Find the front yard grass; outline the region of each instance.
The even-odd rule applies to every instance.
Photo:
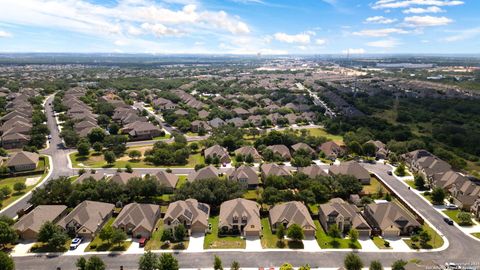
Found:
[[[187,175],[179,175],[178,177],[178,181],[175,188],[177,189],[182,187],[187,181]]]
[[[108,243],[108,241],[104,241],[100,239],[99,235],[96,235],[95,237],[89,244],[85,249],[85,252],[96,251],[123,251],[127,250],[132,243],[131,241],[125,241],[119,245]],[[113,223],[115,219],[116,218],[112,217],[105,223],[104,227],[112,226]]]
[[[472,226],[473,224],[473,223],[469,225],[462,224],[459,218],[458,219],[458,214],[462,212],[460,209],[456,209],[458,210],[443,210],[442,212],[445,214],[452,220],[456,223],[461,226],[467,226],[465,227]],[[471,215],[472,219],[473,217],[470,213],[466,212]]]
[[[189,241],[187,240],[182,242],[184,246],[180,243],[173,243],[167,246],[161,239],[164,231],[164,226],[163,219],[159,219],[156,225],[157,230],[153,232],[151,237],[147,242],[145,246],[146,251],[150,250],[171,249],[185,249],[188,247]]]
[[[351,248],[353,247],[357,249],[361,249],[361,245],[358,241],[354,242],[352,247],[352,243],[349,239],[341,238],[334,239],[326,234],[318,220],[315,220],[314,222],[316,226],[317,230],[316,231],[316,237],[319,247],[325,249],[333,248],[344,249]]]
[[[383,192],[383,194],[389,193],[388,191],[377,178],[373,177],[371,177],[370,184],[366,185],[363,185],[362,192],[367,195],[373,195],[378,193],[381,188]]]
[[[250,200],[256,201],[259,198],[262,191],[260,187],[259,189],[253,189],[245,190],[247,191],[243,194],[243,198]]]
[[[69,239],[65,244],[64,246],[63,246],[59,249],[51,247],[46,243],[38,242],[37,242],[31,247],[29,252],[35,253],[39,253],[58,252],[65,252],[69,250],[72,239]]]
[[[246,241],[239,236],[218,236],[219,227],[218,229],[219,216],[210,217],[208,222],[212,224],[212,231],[206,234],[204,242],[204,249],[229,249],[233,248],[238,249],[244,249],[246,246]]]
[[[440,248],[443,244],[444,242],[442,237],[426,223],[422,226],[422,229],[428,233],[431,237],[431,240],[427,242],[427,246],[423,247],[420,248],[427,249],[433,249]],[[414,247],[419,247],[419,242],[414,242],[410,239],[404,239],[405,243],[412,249],[417,249]]]
[[[373,241],[376,246],[380,249],[391,249],[391,247],[387,247],[385,244],[385,240],[383,238],[376,236],[374,238],[373,236]]]
[[[479,239],[480,239],[480,232],[476,232],[478,233],[472,233],[471,235]]]

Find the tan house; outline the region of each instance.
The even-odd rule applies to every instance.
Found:
[[[329,175],[319,166],[317,165],[309,165],[311,166],[299,168],[299,173],[302,173],[306,175],[310,178],[315,178],[320,176],[324,176],[325,177]]]
[[[261,162],[262,158],[262,157],[258,152],[253,146],[245,146],[235,150],[235,152],[234,152],[236,156],[243,156],[244,160],[246,157],[250,155],[253,158],[254,162]]]
[[[330,227],[335,223],[342,233],[346,234],[352,229],[358,230],[359,236],[370,236],[371,232],[371,227],[366,221],[361,214],[361,211],[357,207],[346,202],[339,198],[334,198],[330,202],[320,205],[319,210],[319,220],[324,230],[324,231],[328,231]]]
[[[239,234],[245,236],[260,236],[262,229],[260,217],[260,205],[256,202],[241,198],[235,199],[223,202],[220,207],[219,222],[218,226],[219,228],[219,234],[225,235],[226,234]]]
[[[252,167],[246,165],[242,165],[235,169],[233,168],[227,171],[226,174],[229,180],[236,181],[244,188],[256,188],[259,184],[260,183],[258,174],[257,173]]]
[[[271,208],[269,212],[269,219],[271,227],[274,233],[280,225],[283,224],[284,228],[288,228],[294,224],[299,225],[303,230],[305,237],[315,237],[316,227],[312,218],[311,217],[307,208],[304,204],[298,201],[285,202],[287,203],[278,204]]]
[[[79,183],[80,184],[84,182],[88,179],[92,179],[96,181],[99,181],[105,178],[105,174],[101,172],[91,173],[93,172],[86,172],[81,175],[75,180],[75,183]]]
[[[218,179],[219,172],[218,169],[211,165],[208,166],[203,168],[202,168],[197,171],[193,172],[188,175],[188,181],[195,181],[203,179]]]
[[[86,200],[81,203],[74,208],[70,213],[58,222],[58,225],[65,229],[67,231],[86,238],[93,238],[98,231],[99,231],[112,215],[113,210],[115,206],[112,204],[100,202]]]
[[[204,155],[205,159],[210,158],[212,161],[216,156],[221,164],[222,163],[230,163],[230,158],[227,150],[219,145],[217,144],[204,150]]]
[[[12,155],[8,160],[6,166],[12,171],[17,171],[15,172],[24,171],[35,170],[38,164],[39,160],[39,155],[36,153],[24,151],[20,151]]]
[[[338,165],[334,165],[330,166],[329,170],[329,174],[332,175],[349,175],[354,177],[359,180],[362,184],[366,185],[370,184],[371,177],[370,176],[369,172],[358,163],[359,162],[353,161],[349,161],[347,162],[343,162]]]
[[[117,183],[122,185],[126,185],[130,179],[137,178],[142,178],[142,175],[139,173],[135,171],[131,173],[127,172],[116,172],[110,179],[111,182]]]
[[[162,130],[157,126],[156,126],[149,122],[141,121],[136,121],[126,125],[125,126],[122,130],[123,135],[124,134],[128,134],[131,140],[145,140],[152,139],[161,135],[162,134]]]
[[[329,141],[324,143],[319,147],[319,148],[321,152],[322,152],[325,154],[325,158],[332,160],[334,160],[341,156],[342,156],[346,153],[345,149],[333,141]]]
[[[13,228],[17,233],[21,239],[26,240],[36,240],[41,228],[45,222],[50,221],[55,223],[64,216],[65,216],[67,207],[64,205],[39,205],[29,213],[21,217],[13,226]]]
[[[130,203],[124,207],[117,217],[111,227],[121,229],[128,234],[134,237],[144,237],[148,239],[151,235],[155,228],[156,223],[160,216],[160,206],[152,204],[148,204]]]
[[[371,226],[374,232],[383,236],[384,237],[397,237],[403,235],[410,235],[414,230],[418,229],[422,226],[411,214],[395,203],[391,202],[384,202],[380,203],[374,203],[366,205],[364,211],[364,217]]]
[[[316,154],[315,150],[307,144],[305,143],[298,143],[291,146],[294,152],[296,152],[300,150],[303,150],[312,155]]]
[[[267,164],[263,164],[260,166],[261,174],[262,178],[265,179],[270,176],[290,176],[292,175],[290,171],[284,166],[281,166],[274,163],[265,163]]]
[[[272,154],[280,156],[283,160],[289,160],[291,159],[291,155],[290,151],[287,146],[283,145],[272,145],[270,146],[269,146],[265,149],[269,149],[274,153]]]
[[[161,185],[162,185],[167,188],[172,190],[175,189],[176,186],[179,179],[178,176],[172,173],[169,173],[165,171],[161,170],[156,173],[155,176]]]
[[[200,203],[195,199],[188,199],[184,201],[178,201],[174,202],[169,205],[164,217],[164,226],[167,228],[172,228],[180,224],[183,224],[190,234],[203,234],[207,232],[208,228],[208,220],[209,216],[210,208],[207,204]]]
[[[30,140],[30,136],[28,135],[12,132],[14,133],[6,133],[1,136],[2,147],[6,149],[21,149],[26,145],[27,145]]]

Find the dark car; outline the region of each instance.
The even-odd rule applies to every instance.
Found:
[[[450,218],[446,218],[445,216],[444,221],[449,225],[454,225],[453,219],[452,221]]]
[[[139,240],[139,247],[144,247],[147,241],[147,238],[143,237]]]

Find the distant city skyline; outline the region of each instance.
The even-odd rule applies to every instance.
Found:
[[[302,1],[272,0],[159,0],[1,0],[0,8],[0,52],[143,53],[186,54],[345,54],[451,54],[459,53],[475,54],[480,52],[480,19],[478,15],[480,1],[436,0],[309,0]]]

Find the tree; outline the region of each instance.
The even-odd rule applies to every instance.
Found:
[[[401,177],[406,176],[407,172],[406,171],[405,165],[402,161],[396,169],[395,172],[396,175]]]
[[[288,229],[287,233],[287,237],[293,240],[294,241],[300,241],[305,238],[304,237],[303,229],[298,225],[296,224],[292,224]]]
[[[231,265],[230,270],[240,270],[240,266],[238,262],[237,261],[233,261]]]
[[[86,265],[87,261],[84,257],[81,257],[76,261],[75,266],[80,270],[85,270]]]
[[[6,253],[2,251],[0,251],[0,269],[3,270],[15,270],[15,265],[13,260],[11,256],[10,256]]]
[[[180,242],[183,241],[187,234],[185,226],[182,224],[178,224],[174,229],[174,233],[176,241]]]
[[[179,268],[178,262],[177,260],[172,254],[168,253],[164,253],[160,256],[159,263],[159,269],[164,270],[178,270]]]
[[[391,267],[392,270],[405,270],[405,266],[407,263],[406,261],[402,260],[398,260],[394,262]]]
[[[103,241],[105,241],[109,244],[111,244],[112,238],[113,240],[114,232],[114,228],[110,226],[106,226],[102,228],[99,234],[99,238]]]
[[[375,156],[376,152],[376,147],[373,143],[367,142],[362,145],[363,153],[368,156],[372,157]]]
[[[116,157],[114,153],[111,151],[107,151],[104,153],[104,157],[105,161],[109,164],[113,164],[116,160]]]
[[[419,237],[420,241],[420,245],[423,247],[427,247],[428,243],[431,239],[431,235],[426,231],[424,230],[423,229],[421,233],[420,231]]]
[[[276,235],[279,240],[283,240],[285,236],[285,228],[283,224],[279,224],[281,225],[277,226]]]
[[[383,266],[382,265],[378,260],[373,260],[375,261],[371,261],[370,265],[369,270],[383,270]]]
[[[362,146],[356,141],[353,141],[346,145],[350,151],[351,152],[358,155],[362,155],[363,151],[362,150]]]
[[[344,266],[346,269],[347,270],[361,270],[363,267],[363,263],[361,259],[357,254],[353,253],[348,253],[344,260]]]
[[[90,144],[88,142],[82,141],[81,142],[77,144],[77,146],[78,154],[82,156],[88,156],[89,154],[90,148]]]
[[[50,221],[48,221],[44,223],[40,229],[38,236],[38,241],[45,243],[47,243],[50,247],[61,250],[62,248],[68,240],[68,237],[64,231],[57,225]]]
[[[138,150],[132,150],[130,151],[129,151],[128,155],[131,159],[136,160],[140,158],[141,156],[141,152]]]
[[[293,266],[292,265],[288,263],[285,263],[281,265],[279,269],[282,270],[294,270]]]
[[[425,178],[424,180],[423,176],[417,174],[416,176],[415,174],[414,180],[414,184],[417,189],[422,190],[425,188]]]
[[[95,142],[92,147],[93,147],[94,151],[99,152],[103,149],[103,146],[101,142]]]
[[[431,195],[432,203],[435,205],[443,205],[446,195],[446,193],[444,189],[440,187],[437,187],[432,190]]]
[[[459,219],[459,225],[464,226],[468,226],[473,224],[472,219],[472,215],[470,213],[462,211],[457,214],[457,218]]]
[[[85,270],[105,270],[106,268],[105,264],[102,259],[96,256],[91,256],[87,261],[85,265]]]
[[[0,193],[2,193],[5,197],[9,196],[12,192],[11,188],[9,186],[5,186],[0,189]]]
[[[4,247],[7,244],[14,244],[18,237],[16,232],[15,231],[9,224],[4,222],[0,222],[0,247]]]
[[[159,269],[159,257],[155,254],[150,251],[148,251],[141,256],[139,260],[139,270],[154,270]]]
[[[358,231],[355,229],[350,229],[349,233],[348,233],[350,240],[350,245],[353,247],[355,247],[355,244],[358,239],[359,235]]]
[[[328,235],[333,238],[339,238],[341,237],[341,233],[342,233],[338,227],[337,224],[333,224],[329,226],[328,231]]]
[[[161,237],[161,241],[165,242],[166,241],[173,241],[174,238],[172,229],[170,228],[169,228],[165,230],[164,231]]]
[[[127,239],[127,235],[126,234],[123,230],[119,229],[114,229],[113,232],[111,240],[112,243],[118,246],[120,246],[121,243]]]
[[[17,182],[16,184],[15,182],[13,189],[18,193],[24,190],[25,188],[26,190],[26,186],[25,183],[21,182]]]
[[[129,173],[132,173],[133,171],[132,167],[128,162],[125,166],[125,171]]]
[[[223,270],[222,263],[221,259],[219,259],[221,258],[215,255],[214,258],[214,270]]]
[[[297,269],[300,270],[310,270],[311,268],[309,264],[307,264],[302,266],[301,266]]]

